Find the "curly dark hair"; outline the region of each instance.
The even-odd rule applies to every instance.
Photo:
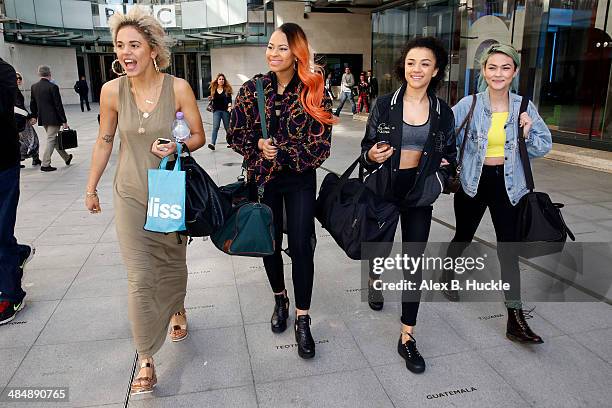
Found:
[[[448,53],[445,47],[441,41],[434,37],[417,37],[407,42],[402,51],[400,58],[396,61],[395,68],[395,74],[398,80],[403,83],[407,83],[405,76],[405,60],[409,51],[414,48],[426,48],[432,51],[435,57],[435,67],[438,68],[438,73],[432,78],[428,88],[428,93],[435,93],[438,88],[444,79],[445,75],[445,71],[448,63]]]

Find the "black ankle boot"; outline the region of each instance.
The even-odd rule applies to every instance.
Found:
[[[507,308],[508,312],[507,331],[506,335],[508,339],[522,343],[543,344],[543,339],[532,331],[526,321],[526,317],[522,309],[517,309]],[[527,318],[532,318],[530,314],[531,310],[527,311]]]
[[[371,309],[375,311],[379,311],[383,309],[384,303],[384,298],[381,290],[374,290],[372,282],[368,282],[368,304]]]
[[[272,317],[271,318],[271,328],[272,332],[277,333],[281,333],[285,331],[287,327],[287,322],[289,310],[289,299],[285,293],[279,295],[274,295],[275,301],[275,305]]]
[[[402,343],[402,336],[400,333],[400,337],[398,343],[398,352],[402,358],[406,361],[406,365],[407,369],[414,373],[421,373],[425,371],[425,362],[423,358],[420,354],[416,346],[416,341],[412,335],[408,334],[411,338],[406,343]]]
[[[309,315],[296,315],[295,330],[295,337],[298,347],[298,354],[301,358],[305,359],[309,359],[315,356],[315,344],[310,331],[310,326],[311,320]]]

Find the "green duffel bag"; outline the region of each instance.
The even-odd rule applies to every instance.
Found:
[[[266,205],[259,202],[247,202],[237,207],[227,220],[220,230],[211,235],[211,239],[214,245],[220,250],[230,255],[257,257],[261,257],[272,255],[275,249],[274,234],[273,215],[271,209]]]

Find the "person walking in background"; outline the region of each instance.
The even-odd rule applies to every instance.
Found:
[[[456,231],[446,256],[459,257],[472,240],[487,208],[489,209],[496,236],[498,258],[500,262],[502,280],[510,285],[510,290],[504,291],[506,308],[508,313],[506,337],[514,341],[534,344],[543,343],[542,338],[533,332],[529,326],[522,308],[520,284],[519,256],[514,249],[504,243],[518,242],[516,231],[519,217],[516,205],[528,191],[518,147],[519,122],[524,131],[529,158],[541,157],[548,153],[552,146],[551,133],[532,102],[528,103],[527,111],[519,115],[522,97],[510,91],[517,89],[515,79],[519,72],[520,56],[513,46],[502,44],[493,44],[483,53],[481,59],[481,73],[477,94],[464,97],[453,108],[456,126],[460,126],[469,114],[474,98],[476,98],[469,129],[462,130],[457,136],[457,146],[461,146],[465,137],[467,137],[460,175],[461,188],[454,196],[454,207]],[[450,300],[458,300],[458,293],[454,291],[443,291]],[[452,278],[447,275],[444,280]]]
[[[212,140],[208,147],[214,152],[221,121],[222,121],[227,135],[229,124],[229,117],[232,104],[232,95],[233,91],[231,86],[227,81],[225,76],[223,73],[219,73],[215,79],[210,84],[210,98],[212,102],[213,116]]]
[[[0,130],[0,140],[2,144],[0,151],[0,325],[5,324],[13,320],[25,305],[24,299],[26,294],[21,285],[25,265],[34,253],[33,247],[25,245],[18,245],[14,234],[19,196],[20,171],[19,164],[20,159],[19,142],[15,119],[14,111],[17,88],[16,72],[12,66],[0,58]]]
[[[345,67],[345,72],[342,76],[341,82],[340,99],[339,105],[336,110],[334,114],[338,117],[347,99],[350,99],[352,112],[354,114],[356,110],[356,106],[353,95],[353,88],[355,85],[355,80],[353,75],[351,72],[350,67]]]
[[[51,69],[45,65],[38,66],[38,73],[41,78],[40,81],[32,85],[31,90],[31,97],[30,108],[32,117],[31,122],[32,125],[37,124],[44,127],[47,135],[47,143],[42,161],[41,171],[48,172],[57,170],[57,168],[51,166],[51,157],[54,150],[57,150],[67,166],[71,163],[73,156],[65,151],[56,148],[57,138],[60,127],[68,128],[67,120],[65,114],[58,85],[51,83]]]
[[[325,89],[328,97],[333,100],[334,98],[335,100],[335,95],[333,94],[332,85],[333,87],[332,82],[333,76],[331,72],[330,73],[329,72],[325,81]]]
[[[367,80],[370,86],[370,106],[373,106],[377,97],[378,97],[378,83],[377,78],[373,76],[373,72],[371,69],[367,71]]]
[[[79,93],[80,99],[80,107],[82,112],[84,112],[84,104],[86,105],[87,111],[91,111],[89,104],[88,95],[89,97],[89,88],[85,76],[81,75],[79,80],[75,83],[74,88],[75,92]]]
[[[359,78],[359,82],[357,86],[358,88],[358,95],[357,112],[360,113],[365,106],[365,112],[369,113],[370,86],[367,81],[366,74],[362,72]]]
[[[38,146],[38,137],[30,122],[32,116],[27,110],[25,106],[25,98],[20,88],[23,83],[23,78],[22,73],[16,72],[16,81],[17,85],[15,105],[16,109],[15,118],[17,127],[20,137],[20,141],[32,138],[36,138],[35,145]],[[39,152],[37,148],[29,154],[32,159],[32,166],[36,166],[41,164],[41,160],[39,158]],[[26,138],[23,132],[27,132],[29,137]],[[20,113],[16,111],[21,110]],[[22,168],[26,166],[21,165]]]
[[[170,55],[164,30],[160,23],[144,9],[136,6],[126,14],[116,13],[108,20],[117,59],[113,63],[113,68],[120,77],[103,84],[100,100],[100,123],[99,134],[93,150],[85,201],[87,209],[93,214],[101,212],[99,196],[96,187],[109,161],[117,128],[121,139],[117,168],[114,183],[114,212],[117,235],[128,278],[128,314],[140,362],[140,370],[131,385],[131,394],[150,393],[157,382],[153,358],[164,342],[170,324],[169,336],[173,342],[184,340],[188,334],[184,303],[187,283],[186,239],[181,240],[174,234],[162,234],[144,230],[148,200],[148,170],[159,166],[161,159],[176,153],[176,143],[161,144],[159,138],[168,138],[177,111],[182,112],[192,135],[184,143],[192,153],[205,144],[205,137],[201,118],[192,89],[187,81],[159,72],[169,66]]]
[[[267,45],[266,58],[271,71],[256,76],[241,87],[232,110],[228,140],[232,148],[243,156],[248,170],[248,179],[254,187],[263,187],[262,202],[269,206],[273,212],[275,239],[275,254],[263,258],[264,265],[274,296],[275,304],[271,320],[271,330],[275,333],[286,331],[289,314],[289,300],[285,284],[282,255],[283,219],[283,207],[287,208],[286,215],[289,251],[291,259],[296,312],[294,331],[298,355],[306,360],[315,356],[315,345],[310,329],[311,320],[309,314],[314,279],[314,249],[311,238],[315,230],[314,222],[316,187],[316,169],[329,157],[331,144],[331,125],[336,122],[332,114],[331,100],[324,95],[324,76],[311,69],[311,54],[305,33],[296,23],[284,23],[272,34]],[[257,98],[264,98],[265,116],[270,137],[263,140]],[[264,95],[256,94],[256,82],[259,78],[263,82]]]

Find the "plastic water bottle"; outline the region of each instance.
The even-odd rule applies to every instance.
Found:
[[[191,134],[190,129],[187,123],[184,119],[184,114],[180,111],[176,113],[176,118],[173,122],[172,129],[172,135],[176,143],[180,143],[190,138]]]

